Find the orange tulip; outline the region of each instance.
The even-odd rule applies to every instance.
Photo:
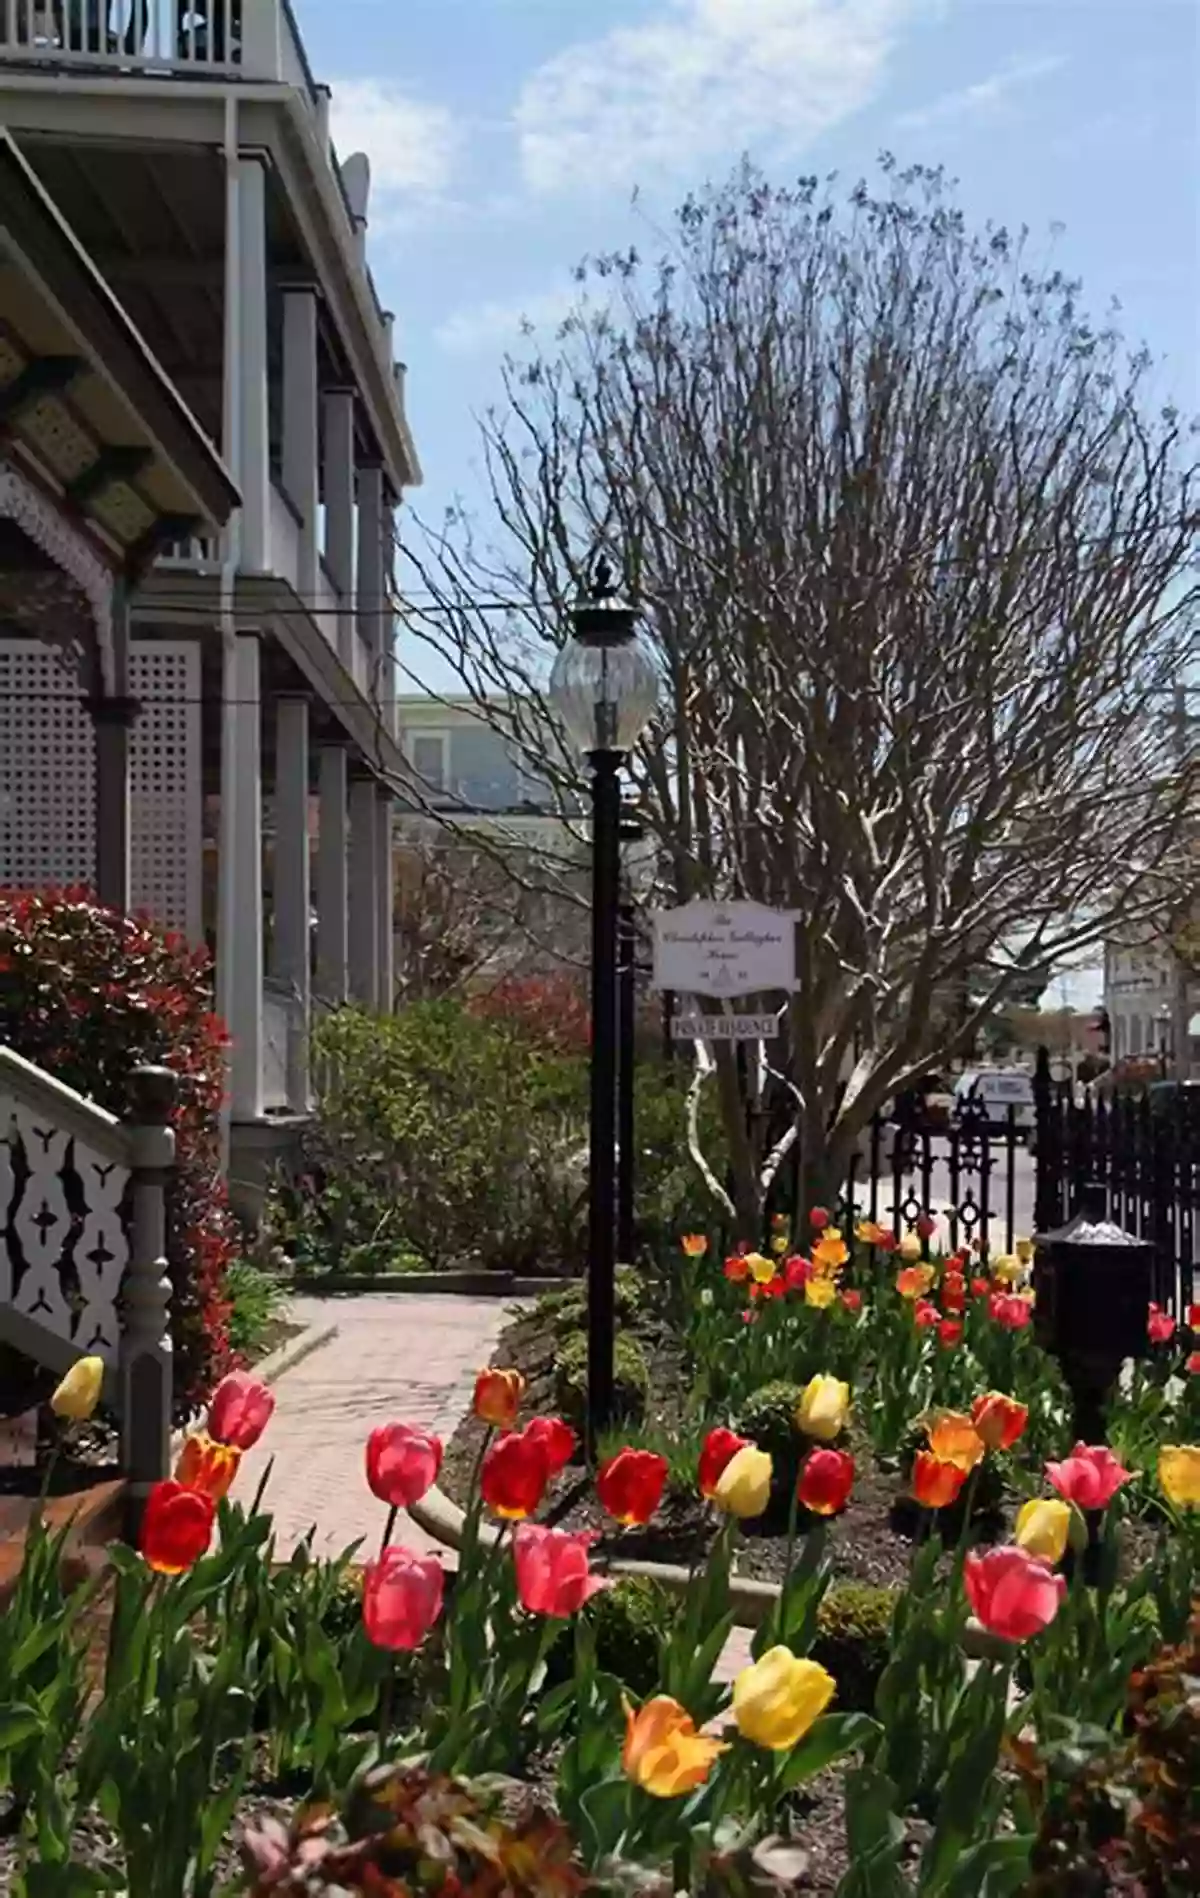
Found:
[[[701,1234],[686,1234],[681,1239],[681,1247],[685,1256],[692,1258],[703,1257],[708,1251],[708,1240],[706,1236]]]
[[[478,1373],[475,1384],[473,1405],[475,1416],[488,1425],[504,1429],[513,1429],[526,1386],[526,1380],[517,1369],[485,1369]]]
[[[692,1791],[706,1780],[714,1762],[726,1744],[698,1733],[694,1721],[677,1700],[665,1695],[656,1695],[635,1712],[626,1702],[626,1736],[622,1752],[622,1767],[625,1774],[646,1792],[658,1798],[673,1798]]]
[[[914,1498],[922,1507],[935,1510],[944,1508],[956,1502],[968,1473],[954,1463],[943,1460],[929,1451],[921,1451],[916,1456],[913,1469],[912,1488]]]
[[[814,1266],[819,1272],[836,1273],[845,1265],[849,1257],[849,1251],[840,1230],[830,1226],[813,1245],[812,1256]]]
[[[233,1445],[216,1442],[202,1430],[186,1437],[175,1468],[174,1480],[183,1487],[198,1491],[218,1502],[227,1495],[239,1467],[242,1451]]]
[[[952,1463],[966,1475],[979,1463],[985,1453],[986,1445],[976,1430],[970,1417],[955,1412],[941,1412],[927,1426],[928,1448],[938,1460]]]
[[[928,1263],[906,1266],[897,1273],[896,1288],[903,1298],[914,1299],[924,1296],[929,1290],[935,1279],[935,1268]]]
[[[971,1419],[974,1429],[989,1450],[1007,1450],[1017,1442],[1025,1429],[1028,1418],[1028,1408],[1010,1397],[998,1392],[989,1392],[976,1399],[972,1407]]]

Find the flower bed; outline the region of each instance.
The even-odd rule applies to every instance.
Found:
[[[913,1892],[936,1898],[1059,1891],[1041,1873],[1088,1860],[1167,1896],[1195,1889],[1195,1828],[1188,1816],[1200,1732],[1193,1677],[1200,1618],[1192,1623],[1200,1546],[1200,1446],[1164,1447],[1140,1484],[1105,1445],[1045,1461],[1008,1541],[975,1547],[969,1506],[951,1534],[948,1511],[978,1494],[990,1465],[1026,1441],[1034,1410],[1004,1393],[984,1393],[968,1412],[927,1414],[909,1480],[924,1502],[906,1588],[897,1591],[866,1693],[858,1674],[865,1605],[836,1600],[831,1527],[852,1502],[856,1472],[844,1441],[853,1396],[841,1378],[818,1372],[795,1404],[798,1476],[787,1480],[787,1554],[777,1599],[729,1686],[713,1675],[734,1621],[730,1579],[777,1490],[777,1457],[721,1422],[703,1431],[692,1476],[711,1525],[682,1603],[640,1624],[638,1682],[631,1680],[634,1620],[604,1573],[604,1546],[545,1519],[552,1488],[576,1458],[576,1434],[560,1416],[530,1413],[521,1372],[501,1366],[479,1374],[473,1410],[481,1427],[457,1575],[395,1536],[399,1511],[420,1506],[444,1468],[439,1439],[401,1420],[372,1431],[362,1476],[380,1502],[381,1540],[360,1574],[302,1550],[280,1568],[261,1492],[246,1506],[230,1499],[243,1453],[270,1423],[271,1393],[245,1373],[227,1378],[169,1480],[148,1498],[139,1550],[113,1549],[109,1640],[100,1681],[87,1623],[95,1588],[65,1592],[56,1537],[35,1534],[14,1603],[0,1624],[0,1787],[7,1801],[6,1887],[17,1897],[100,1891],[206,1898],[228,1881],[240,1828],[246,1869],[229,1889],[267,1893],[424,1891],[543,1892],[801,1889],[857,1898]],[[671,1470],[663,1454],[630,1442],[612,1450],[591,1480],[598,1507],[626,1541],[658,1519]],[[54,1394],[57,1414],[81,1421],[96,1404],[103,1367],[83,1359]],[[1121,1583],[1121,1543],[1140,1496],[1155,1516],[1138,1573]],[[1102,1856],[1080,1810],[1080,1760],[1089,1801],[1111,1814]],[[969,1664],[962,1641],[972,1615],[991,1642],[981,1664]]]

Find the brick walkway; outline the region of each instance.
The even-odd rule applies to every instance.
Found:
[[[367,1539],[362,1555],[375,1552],[387,1512],[368,1490],[364,1472],[364,1444],[372,1427],[395,1420],[422,1425],[449,1439],[469,1402],[476,1370],[487,1364],[509,1316],[502,1299],[473,1300],[456,1295],[380,1295],[323,1300],[298,1298],[290,1302],[295,1321],[302,1325],[337,1323],[338,1335],[283,1374],[276,1387],[276,1411],[263,1441],[244,1459],[236,1494],[248,1504],[272,1456],[275,1462],[263,1504],[274,1518],[279,1555],[284,1558],[315,1524],[314,1552],[333,1556],[360,1537]],[[395,1536],[422,1551],[434,1546],[416,1525],[401,1517]]]

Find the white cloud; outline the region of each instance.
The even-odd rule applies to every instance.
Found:
[[[522,300],[488,301],[453,312],[435,331],[435,341],[446,353],[462,356],[517,348],[530,328],[544,337],[555,330],[574,310],[588,304],[579,286],[565,286],[559,289],[533,294]]]
[[[929,106],[901,114],[896,121],[897,126],[908,130],[925,128],[978,117],[991,113],[1018,90],[1060,70],[1065,62],[1061,55],[1046,56],[1013,61],[985,79],[936,99]]]
[[[590,187],[605,190],[695,169],[709,159],[724,159],[749,146],[781,155],[797,154],[872,98],[881,82],[887,58],[904,24],[928,8],[929,0],[667,0],[663,18],[573,45],[534,72],[524,85],[514,114],[525,181],[540,193]]]
[[[447,190],[455,171],[461,134],[451,112],[443,106],[416,99],[389,82],[372,79],[345,79],[332,84],[331,131],[340,161],[361,150],[368,155],[371,175],[370,223],[375,227],[417,201],[438,197]]]

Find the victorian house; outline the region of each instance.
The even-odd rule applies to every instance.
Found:
[[[82,690],[61,630],[47,638],[32,553],[13,566],[10,544],[39,545],[18,522],[0,555],[0,883],[90,882],[216,950],[218,1005],[232,1034],[231,1129],[233,1183],[252,1185],[309,1111],[308,1028],[314,1007],[350,999],[385,1008],[392,996],[392,807],[404,770],[396,733],[391,580],[393,517],[405,488],[419,480],[390,313],[381,308],[367,263],[368,171],[361,154],[340,163],[329,142],[329,91],[314,81],[288,0],[210,0],[201,8],[5,0],[0,7],[0,117],[8,150],[128,337],[145,381],[169,401],[210,472],[160,471],[158,439],[123,438],[94,394],[89,345],[111,373],[107,341],[44,332],[22,338],[22,297],[0,288],[0,403],[16,404],[9,465],[59,521],[71,519],[98,572],[110,541],[111,624],[128,626],[124,655]],[[110,758],[127,757],[128,862],[122,874],[96,861],[122,781]],[[123,717],[90,708],[104,695],[124,703]],[[108,630],[86,662],[99,667]]]

